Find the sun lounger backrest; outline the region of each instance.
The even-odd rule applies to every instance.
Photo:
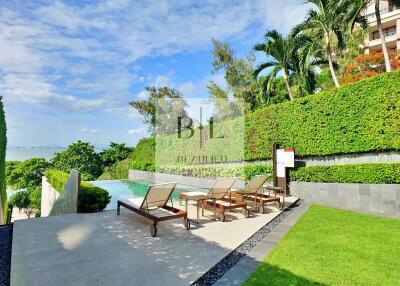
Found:
[[[146,209],[150,208],[163,207],[168,201],[176,185],[176,183],[165,183],[163,184],[151,185],[148,190],[141,206],[141,209]]]
[[[218,199],[222,199],[230,189],[237,179],[235,178],[218,178],[214,184],[209,191],[207,196],[210,198]]]
[[[248,191],[252,192],[256,192],[261,188],[268,178],[268,175],[259,175],[254,177],[253,177],[249,183],[247,184],[246,189]]]

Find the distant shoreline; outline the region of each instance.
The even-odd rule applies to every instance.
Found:
[[[50,146],[49,147],[39,146],[26,147],[22,146],[14,146],[10,145],[12,146],[7,146],[6,153],[6,161],[11,161],[16,160],[21,161],[33,158],[44,158],[49,161],[53,157],[54,153],[61,152],[67,149],[66,147],[62,147]],[[96,152],[99,152],[105,148],[95,147]]]

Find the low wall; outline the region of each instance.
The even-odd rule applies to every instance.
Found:
[[[150,172],[135,170],[129,170],[128,179],[133,181],[138,180],[149,180],[155,182],[161,181],[162,182],[175,182],[179,184],[191,186],[199,188],[210,188],[215,181],[214,179],[200,178],[188,176],[175,175],[171,174],[162,173]],[[238,180],[233,187],[240,188],[244,186],[244,181]]]
[[[49,216],[50,212],[53,207],[54,203],[59,196],[59,194],[50,184],[45,176],[43,176],[42,179],[41,201],[41,217],[45,217]]]
[[[290,182],[290,188],[291,194],[299,197],[306,202],[322,204],[342,208],[385,215],[400,219],[400,184],[352,184],[330,183],[296,182]]]
[[[62,191],[59,193],[51,186],[46,177],[42,177],[42,190],[41,213],[42,217],[50,216],[67,214],[72,213],[77,213],[78,198],[78,194],[80,185],[80,175],[78,171],[71,171],[71,172],[64,186]]]

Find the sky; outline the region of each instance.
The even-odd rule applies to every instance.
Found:
[[[0,5],[0,93],[3,97],[6,115],[8,144],[22,146],[60,145],[65,146],[79,139],[98,145],[106,145],[111,141],[124,143],[133,146],[147,134],[140,115],[129,105],[129,101],[146,98],[145,87],[149,85],[172,87],[180,91],[187,98],[207,97],[207,85],[211,80],[222,86],[226,84],[222,73],[211,73],[211,38],[230,43],[239,57],[247,54],[255,44],[263,40],[266,29],[276,29],[284,34],[304,18],[307,8],[302,0],[261,0],[243,1],[207,0],[203,1],[125,0],[91,0],[49,1],[45,0],[27,1],[1,0]]]

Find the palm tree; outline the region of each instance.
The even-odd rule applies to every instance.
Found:
[[[328,62],[330,73],[336,87],[340,86],[339,82],[335,73],[333,54],[332,41],[335,37],[339,48],[343,48],[344,44],[343,37],[343,33],[341,17],[342,12],[338,9],[339,5],[336,5],[336,1],[330,0],[307,0],[307,2],[315,5],[316,9],[314,7],[308,11],[308,16],[304,22],[294,27],[292,34],[296,35],[302,32],[306,32],[312,37],[322,40]]]
[[[273,81],[276,77],[279,72],[281,72],[287,89],[290,100],[293,100],[293,96],[291,88],[289,81],[290,71],[292,68],[292,63],[293,55],[296,49],[294,41],[289,37],[285,38],[279,33],[275,30],[270,30],[265,35],[265,42],[255,45],[254,50],[260,52],[264,52],[268,56],[273,59],[259,65],[256,69],[254,73],[256,77],[260,74],[260,72],[268,68],[272,68],[268,76],[267,86],[271,86]]]
[[[339,0],[338,5],[341,9],[346,11],[345,14],[345,21],[350,24],[348,25],[352,28],[357,20],[357,18],[360,19],[361,12],[365,10],[369,4],[374,3],[375,13],[377,24],[378,31],[380,36],[382,49],[384,57],[385,69],[387,72],[391,71],[391,67],[390,60],[387,47],[386,45],[386,41],[382,25],[381,17],[380,12],[380,0]],[[400,7],[400,0],[392,0],[390,3]],[[346,7],[345,9],[342,7]]]

